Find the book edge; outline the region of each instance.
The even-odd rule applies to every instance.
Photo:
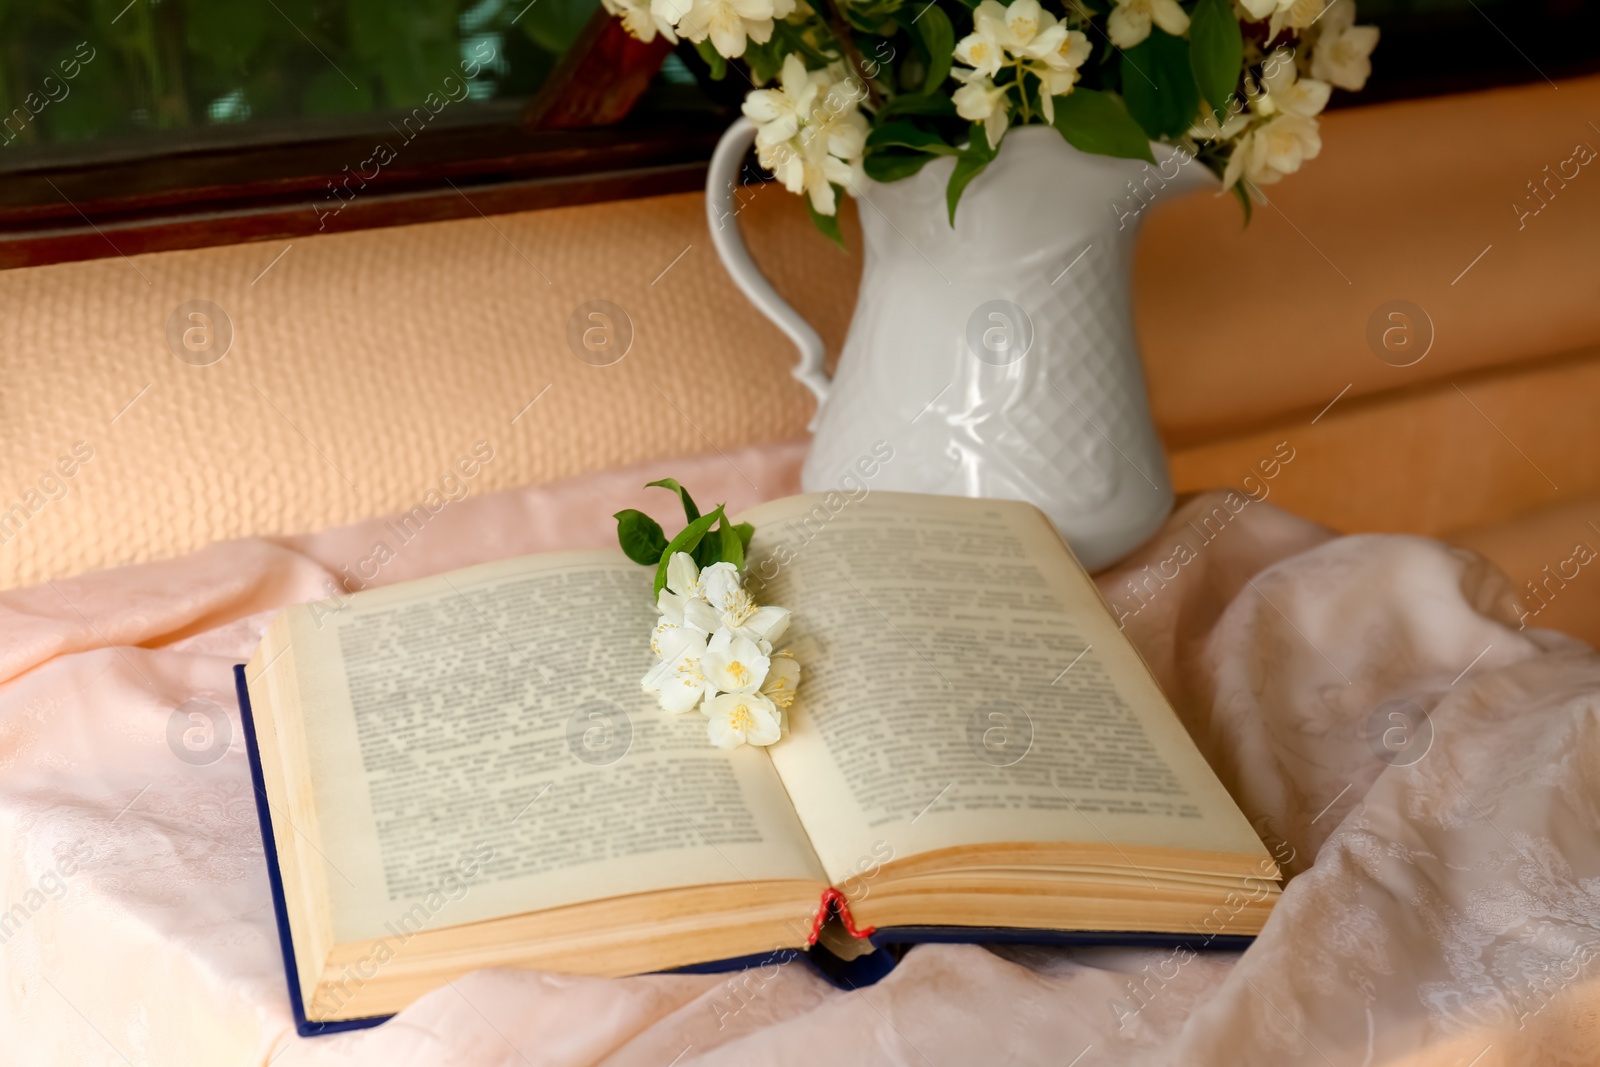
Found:
[[[308,1020],[296,978],[298,971],[272,824],[245,671],[246,664],[236,664],[234,670],[241,723],[250,770],[256,808],[280,948],[285,966],[285,977],[291,1012],[298,1036],[310,1037],[366,1028],[377,1025],[393,1016],[377,1016],[323,1022]]]

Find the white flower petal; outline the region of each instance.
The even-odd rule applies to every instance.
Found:
[[[701,596],[700,573],[691,555],[683,552],[674,552],[668,561],[666,588],[681,596],[688,597]]]
[[[1037,0],[1014,0],[1006,9],[1005,22],[1008,38],[1004,43],[1015,46],[1026,46],[1039,31],[1041,24],[1042,9]]]
[[[991,77],[1000,70],[1004,58],[1001,48],[992,38],[975,33],[962,39],[956,46],[954,53],[955,60],[984,74]]]
[[[1190,24],[1190,17],[1180,6],[1176,0],[1151,0],[1150,5],[1151,15],[1156,25],[1166,32],[1174,36],[1180,36],[1188,31]]]
[[[659,621],[652,635],[651,648],[661,660],[675,661],[684,651],[697,643],[703,648],[705,638],[688,630],[679,623],[664,617]]]
[[[1070,67],[1076,69],[1088,60],[1092,54],[1093,46],[1086,34],[1075,30],[1070,33],[1062,54]]]
[[[991,149],[997,149],[1000,142],[1009,124],[1009,114],[1006,108],[1002,107],[984,123],[988,143]]]
[[[1330,10],[1324,18],[1324,26],[1312,52],[1311,72],[1314,77],[1350,91],[1357,91],[1363,87],[1371,72],[1370,56],[1379,41],[1379,29],[1369,26],[1352,26],[1342,29],[1327,25],[1327,18],[1335,12]]]
[[[1320,16],[1316,21],[1321,25],[1324,38],[1330,34],[1339,35],[1353,28],[1357,12],[1354,0],[1333,0],[1326,7],[1321,9]]]
[[[743,627],[758,607],[753,597],[745,590],[738,570],[731,563],[719,562],[707,568],[700,577],[706,600],[712,608],[721,613],[723,625],[730,627]],[[819,180],[818,185],[828,190],[827,202],[831,207],[833,200],[831,188],[825,180]],[[806,185],[812,192],[814,204],[816,195],[815,189],[808,177]],[[816,166],[820,179],[822,167]],[[807,166],[808,173],[814,168]]]
[[[800,681],[801,671],[799,663],[791,656],[784,654],[771,657],[767,676],[759,691],[771,700],[780,710],[791,705]]]
[[[664,709],[675,713],[689,710],[705,695],[707,684],[702,673],[701,664],[707,645],[707,637],[682,629],[677,629],[673,641],[677,646],[675,654],[665,658],[648,672],[640,682],[645,691],[658,693],[658,701]]]
[[[809,196],[812,208],[819,214],[825,216],[834,216],[837,211],[837,199],[831,182],[824,176],[822,180],[814,182],[808,182]]]
[[[741,107],[742,114],[756,123],[770,123],[787,114],[788,110],[781,93],[771,90],[755,90],[748,93]]]
[[[1005,33],[1006,8],[995,0],[983,0],[974,11],[974,31],[996,40]]]
[[[653,666],[642,679],[641,685],[645,692],[659,692],[664,684],[675,676],[677,668],[676,661],[665,660]]]
[[[701,573],[702,586],[706,600],[720,611],[728,611],[731,600],[739,593],[743,591],[742,579],[737,568],[731,563],[725,561],[711,564]]]
[[[1278,48],[1268,55],[1262,63],[1262,86],[1269,93],[1276,95],[1285,92],[1294,85],[1298,77],[1293,50],[1286,48]]]
[[[1240,179],[1243,174],[1246,154],[1246,144],[1241,140],[1230,156],[1222,178],[1223,192],[1231,189]]]
[[[777,709],[770,700],[758,693],[730,693],[714,697],[706,701],[704,710],[708,720],[708,737],[713,745],[726,749],[736,748],[743,744],[770,745],[782,737],[782,728]]]
[[[718,717],[709,717],[707,725],[708,740],[716,747],[723,749],[733,749],[742,746],[745,742],[745,735],[743,731],[733,729],[726,718]]]
[[[782,729],[777,709],[768,705],[764,707],[753,703],[748,709],[755,721],[755,726],[746,733],[746,742],[758,746],[769,746],[781,739]]]
[[[744,636],[734,636],[723,630],[716,635],[701,660],[702,671],[709,685],[715,690],[726,693],[755,691],[766,679],[770,658],[764,655],[753,640]]]
[[[1149,11],[1141,7],[1137,8],[1125,5],[1119,5],[1110,14],[1107,24],[1108,37],[1116,48],[1126,50],[1140,44],[1149,36],[1152,20]]]
[[[1038,59],[1044,59],[1060,52],[1067,40],[1070,31],[1065,24],[1055,23],[1037,34],[1024,46],[1019,49],[1019,54]],[[1054,23],[1054,17],[1045,12],[1043,18],[1049,22]]]
[[[682,624],[688,599],[665,588],[658,593],[656,603],[657,609],[662,618],[675,624]]]
[[[656,18],[658,25],[675,26],[688,14],[693,5],[692,0],[651,0],[650,8],[652,15]]]
[[[672,714],[682,714],[694,709],[705,694],[705,685],[686,678],[675,678],[663,685],[657,698],[662,708]]]
[[[685,602],[683,624],[685,628],[702,634],[711,634],[721,626],[722,616],[704,599],[693,599]]]
[[[785,58],[780,74],[780,82],[783,92],[791,98],[796,99],[804,92],[813,91],[813,83],[800,55],[796,53],[790,53]]]
[[[1239,0],[1240,4],[1249,14],[1252,20],[1259,21],[1268,17],[1283,6],[1278,0]]]
[[[745,20],[744,28],[749,40],[759,44],[765,44],[770,40],[774,27],[774,21],[769,18],[760,20]]]
[[[766,605],[757,609],[746,622],[742,629],[754,635],[756,639],[770,642],[777,641],[786,632],[792,617],[790,609],[772,605]]]
[[[735,14],[713,18],[708,29],[708,34],[716,51],[726,58],[740,58],[743,54],[748,40],[743,22]]]
[[[975,76],[952,94],[952,100],[956,107],[958,115],[970,121],[984,121],[993,114],[998,97],[988,77],[984,76]]]

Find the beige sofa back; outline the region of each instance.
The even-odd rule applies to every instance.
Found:
[[[431,493],[485,492],[639,460],[800,436],[810,413],[809,395],[788,377],[792,349],[740,296],[714,258],[698,196],[684,195],[497,217],[0,272],[0,588],[193,549],[221,538],[304,531],[413,507]],[[1273,483],[1279,502],[1340,528],[1438,532],[1491,522],[1600,489],[1600,280],[1594,241],[1600,230],[1600,170],[1587,166],[1547,194],[1547,206],[1519,224],[1511,206],[1584,143],[1600,146],[1600,78],[1342,112],[1327,117],[1324,157],[1278,188],[1245,230],[1235,205],[1203,195],[1155,205],[1138,261],[1136,300],[1155,408],[1181,491],[1237,481],[1284,439],[1297,450],[1291,470]],[[860,263],[811,232],[803,210],[782,190],[759,189],[741,218],[758,259],[837,351],[847,325]],[[1389,299],[1413,300],[1430,314],[1437,336],[1426,359],[1403,370],[1377,360],[1364,339],[1372,311]],[[581,362],[568,345],[568,318],[595,298],[624,307],[635,332],[628,356],[607,368]],[[217,364],[193,367],[168,350],[168,318],[189,300],[213,301],[232,321],[232,349]],[[479,449],[470,480],[457,466]]]

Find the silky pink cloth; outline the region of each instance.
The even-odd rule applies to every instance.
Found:
[[[0,594],[0,852],[7,860],[0,1027],[6,1064],[556,1065],[911,1064],[1473,1064],[1596,1064],[1600,1048],[1600,659],[1585,645],[1546,631],[1518,631],[1510,583],[1477,556],[1420,537],[1338,537],[1265,504],[1211,493],[1186,504],[1141,552],[1099,581],[1209,760],[1294,879],[1264,933],[1247,953],[916,947],[882,984],[840,993],[797,963],[741,977],[646,976],[617,981],[508,970],[475,973],[437,990],[377,1029],[304,1041],[293,1036],[230,673],[281,606],[322,596],[341,567],[383,584],[512,555],[611,543],[613,510],[638,505],[665,514],[665,495],[639,486],[669,473],[732,510],[796,490],[800,444],[699,457],[449,504],[407,541],[380,521],[299,538],[223,543],[193,555]],[[209,700],[229,716],[231,743],[215,763],[184,762],[168,739],[175,708]],[[1428,709],[1432,742],[1401,736],[1403,760],[1370,740],[1397,699]]]

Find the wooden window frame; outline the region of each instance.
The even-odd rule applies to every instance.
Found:
[[[689,191],[703,187],[708,159],[733,110],[726,107],[701,114],[630,114],[672,47],[661,38],[646,45],[632,38],[601,8],[538,93],[519,111],[469,125],[426,127],[406,141],[404,131],[371,130],[305,140],[138,154],[132,158],[61,164],[43,161],[0,175],[0,269],[445,220]]]

